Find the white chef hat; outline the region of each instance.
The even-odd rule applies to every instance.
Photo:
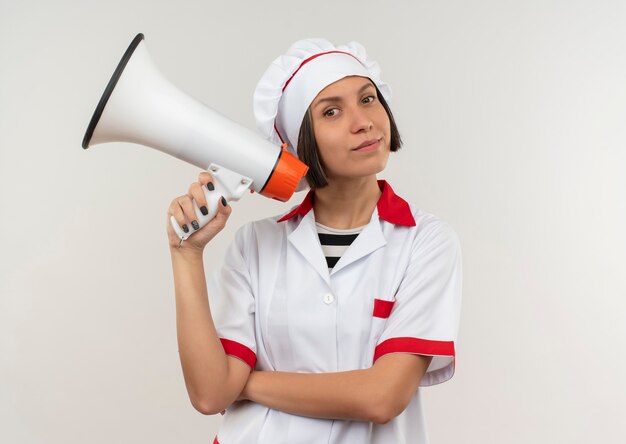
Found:
[[[286,54],[275,59],[262,76],[254,92],[253,107],[258,131],[268,140],[279,145],[285,143],[290,151],[297,156],[297,146],[301,123],[308,107],[320,91],[336,81],[348,76],[361,76],[369,78],[377,87],[388,103],[391,98],[391,88],[380,79],[380,69],[378,63],[368,59],[365,48],[357,42],[351,42],[345,45],[336,46],[322,38],[311,38],[295,42],[288,50]]]

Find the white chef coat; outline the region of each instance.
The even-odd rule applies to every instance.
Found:
[[[409,204],[397,195],[385,181],[378,180],[382,194],[368,224],[329,273],[316,231],[312,192],[288,214],[248,223],[238,230],[222,264],[209,281],[209,300],[215,324],[226,353],[239,358],[256,370],[313,373],[345,371],[370,368],[381,355],[400,352],[434,356],[419,386],[434,385],[448,380],[454,374],[455,348],[461,301],[461,250],[457,235],[446,222]],[[319,419],[293,415],[252,402],[235,404],[226,410],[216,439],[221,444],[267,443],[276,444],[320,443],[423,444],[428,443],[419,388],[402,414],[383,425],[360,421]]]

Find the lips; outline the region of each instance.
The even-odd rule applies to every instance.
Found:
[[[365,141],[355,148],[352,150],[359,150],[363,148],[367,147],[376,143],[380,141],[382,139],[373,139]]]

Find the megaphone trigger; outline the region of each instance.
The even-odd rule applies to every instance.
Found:
[[[193,204],[198,223],[200,229],[212,220],[216,215],[218,211],[219,200],[223,197],[227,202],[238,201],[252,185],[253,181],[249,178],[219,165],[212,163],[208,169],[213,177],[214,187],[212,191],[205,187],[202,188],[207,202],[208,213],[204,216],[194,199]],[[186,240],[194,232],[185,233],[172,215],[170,221],[173,229],[181,241]]]

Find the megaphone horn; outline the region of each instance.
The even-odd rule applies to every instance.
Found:
[[[217,214],[217,202],[222,196],[228,201],[238,200],[250,188],[262,195],[282,201],[288,200],[308,170],[307,166],[285,149],[270,143],[254,132],[236,123],[177,89],[158,71],[145,47],[144,36],[140,33],[135,37],[123,56],[112,76],[94,112],[83,139],[82,146],[86,149],[97,144],[111,142],[130,142],[154,148],[206,170],[210,170],[215,182],[215,191],[205,190],[209,211],[207,215],[203,215],[194,203],[199,225],[203,226]],[[172,216],[172,226],[181,239],[186,239],[190,234],[184,233]]]

